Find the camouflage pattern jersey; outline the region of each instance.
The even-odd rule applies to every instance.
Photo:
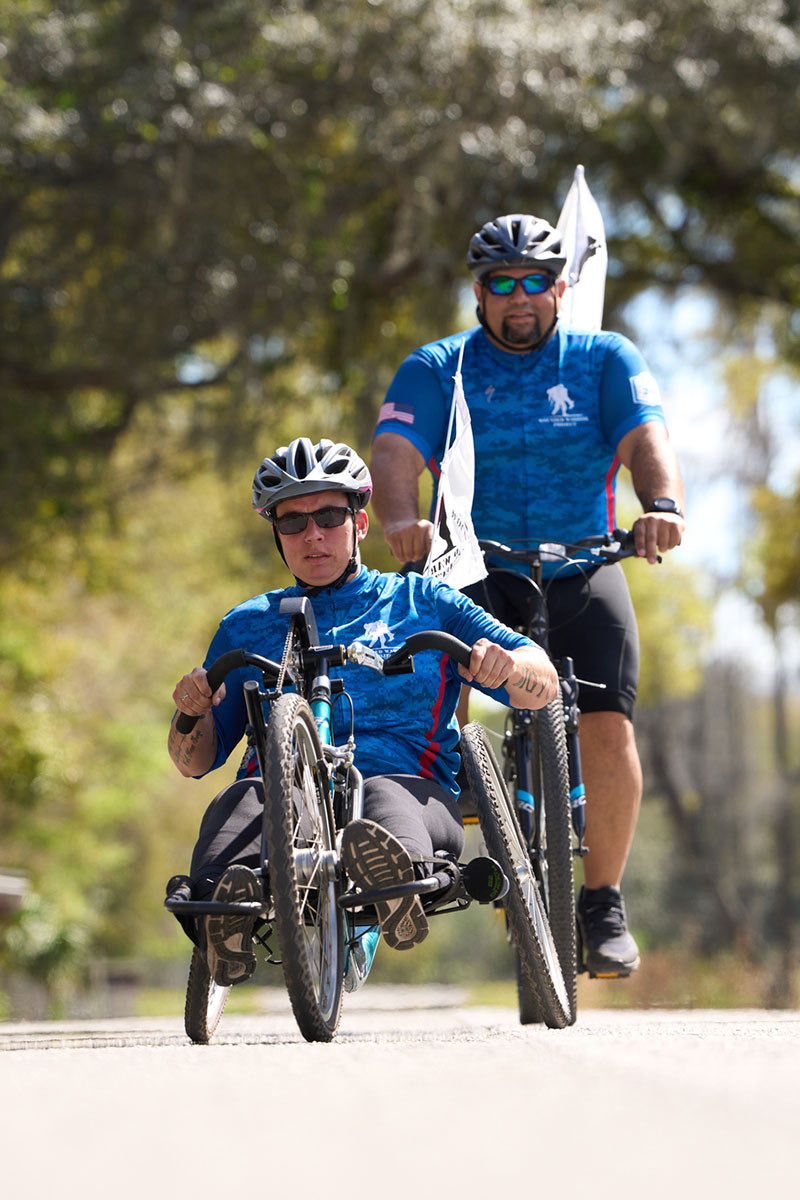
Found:
[[[526,546],[544,541],[565,543],[616,528],[615,487],[620,462],[617,456],[618,443],[631,429],[647,421],[664,421],[657,384],[637,348],[626,337],[607,331],[593,333],[559,329],[540,351],[519,354],[498,349],[479,326],[422,347],[412,353],[398,369],[379,414],[376,432],[396,432],[416,446],[436,480],[444,450],[460,346],[465,340],[462,373],[465,396],[470,412],[475,450],[475,485],[472,515],[477,537]],[[495,564],[524,571],[524,566],[499,561]]]
[[[367,666],[348,664],[330,671],[332,678],[342,675],[355,709],[356,765],[365,778],[383,774],[412,774],[433,778],[457,797],[459,789],[454,779],[460,765],[458,726],[454,716],[462,680],[452,659],[433,650],[416,654],[414,674],[386,676]],[[321,644],[362,642],[386,658],[412,633],[430,629],[445,631],[471,646],[482,636],[511,649],[530,644],[527,638],[508,629],[453,588],[417,574],[384,574],[361,567],[357,576],[339,588],[324,588],[311,599]],[[206,668],[224,652],[238,647],[280,662],[290,618],[279,613],[280,598],[307,594],[298,586],[253,597],[230,611],[223,619],[213,639],[204,664]],[[211,771],[224,764],[244,736],[247,721],[242,687],[246,678],[260,678],[256,669],[243,668],[227,676],[225,700],[212,711],[220,746]],[[349,708],[340,698],[334,707],[334,744],[344,744],[349,732]],[[236,777],[243,778],[259,772],[255,752],[247,748]],[[486,692],[501,703],[509,703],[505,688]]]

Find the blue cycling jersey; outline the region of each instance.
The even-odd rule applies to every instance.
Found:
[[[354,706],[356,751],[355,764],[365,778],[385,774],[412,774],[434,779],[457,797],[459,790],[454,778],[460,765],[458,724],[454,716],[462,681],[453,659],[434,650],[415,654],[413,675],[384,676],[372,668],[352,664],[330,670],[331,677],[343,676]],[[322,644],[364,643],[386,658],[412,633],[430,629],[445,631],[471,646],[483,636],[510,649],[531,644],[528,639],[505,627],[459,592],[442,583],[414,574],[383,574],[361,567],[357,576],[338,589],[326,588],[311,600]],[[241,648],[280,662],[290,618],[278,612],[281,598],[306,594],[299,586],[258,595],[237,606],[224,617],[214,637],[204,664],[206,668],[225,651]],[[249,678],[261,678],[255,668],[242,668],[227,677],[225,699],[212,711],[220,745],[212,770],[222,765],[242,739],[247,722],[242,683]],[[350,718],[347,703],[339,699],[333,713],[334,743],[342,744],[349,734]],[[255,752],[248,747],[236,778],[243,778],[259,772]],[[486,692],[504,704],[509,702],[505,688]]]
[[[462,377],[471,418],[475,451],[475,484],[472,517],[477,537],[529,546],[540,541],[568,542],[616,528],[615,486],[619,465],[616,446],[631,429],[650,420],[664,421],[658,387],[638,349],[624,336],[607,331],[592,333],[559,328],[542,350],[520,355],[497,348],[479,326],[414,350],[398,369],[379,414],[376,432],[396,432],[413,442],[436,479],[444,451],[460,344],[465,340]]]

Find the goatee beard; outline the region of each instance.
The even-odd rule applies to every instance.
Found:
[[[540,339],[541,335],[541,326],[538,317],[532,317],[532,324],[530,332],[523,333],[516,325],[510,325],[508,321],[504,320],[502,324],[502,336],[505,341],[514,345],[532,345]]]

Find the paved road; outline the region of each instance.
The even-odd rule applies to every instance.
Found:
[[[224,1017],[216,1044],[207,1048],[188,1045],[179,1020],[86,1022],[60,1025],[0,1025],[0,1174],[3,1196],[30,1200],[71,1199],[163,1200],[223,1192],[300,1200],[326,1196],[386,1200],[427,1196],[463,1198],[521,1195],[661,1200],[797,1194],[797,1143],[800,1126],[800,1013],[583,1011],[575,1028],[561,1032],[521,1027],[511,1010],[459,1008],[432,992],[421,1010],[404,993],[366,990],[349,1001],[336,1043],[316,1046],[303,1042],[282,1002],[259,1018]]]

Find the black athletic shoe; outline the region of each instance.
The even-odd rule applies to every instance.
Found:
[[[612,978],[627,977],[640,966],[640,958],[638,948],[634,939],[628,931],[624,901],[621,892],[616,888],[607,886],[597,889],[581,888],[576,910],[579,932],[582,945],[584,966],[591,978]]]
[[[230,914],[210,915],[206,917],[206,957],[210,975],[217,985],[228,987],[248,979],[255,971],[256,959],[252,949],[252,935],[256,917],[255,912],[253,916]],[[253,871],[239,863],[227,867],[217,884],[211,899],[216,902],[237,903],[260,900],[261,894],[259,883]]]
[[[399,883],[412,882],[415,878],[414,866],[408,851],[391,833],[375,822],[367,819],[359,819],[350,822],[344,829],[342,837],[342,861],[351,880],[363,891],[389,887]],[[418,895],[411,895],[394,899],[376,902],[375,907],[383,939],[390,948],[401,950],[409,948],[425,939],[430,929]]]

